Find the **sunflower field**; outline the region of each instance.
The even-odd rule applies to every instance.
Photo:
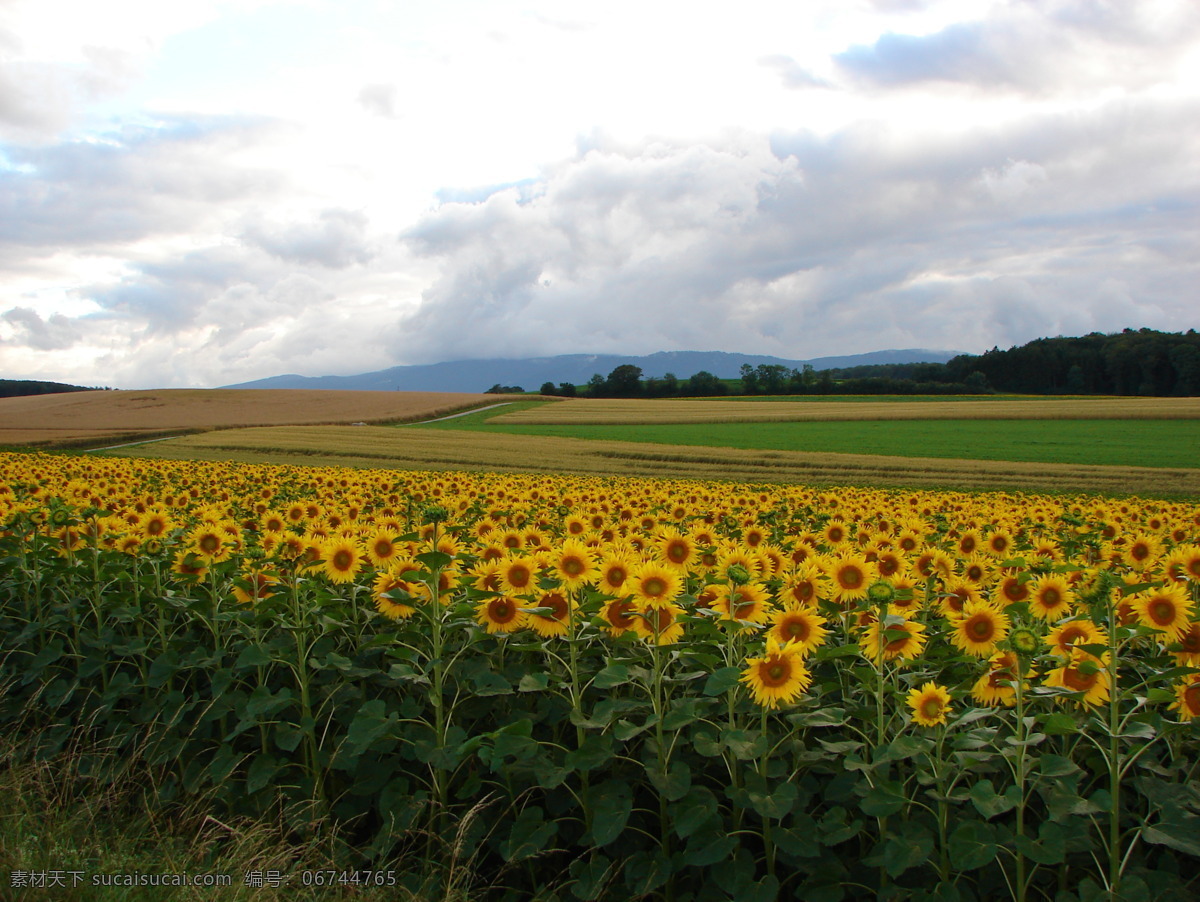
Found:
[[[1180,501],[739,484],[626,478],[407,472],[0,453],[0,725],[49,760],[86,736],[145,766],[148,805],[211,793],[225,814],[277,819],[298,837],[327,824],[344,839],[347,868],[399,867],[400,882],[420,898],[454,885],[468,898],[749,900],[928,899],[1194,899],[1200,888],[1200,506]]]

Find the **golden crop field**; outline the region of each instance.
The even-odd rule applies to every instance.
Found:
[[[1190,469],[1029,463],[702,447],[449,430],[394,429],[381,427],[308,426],[239,429],[190,435],[112,453],[143,457],[418,469],[580,474],[734,480],[751,482],[953,487],[975,489],[1026,489],[1043,491],[1084,491],[1151,495],[1200,493],[1200,470]]]
[[[717,399],[572,399],[499,415],[495,419],[496,423],[555,425],[604,424],[660,424],[826,420],[1021,419],[1200,419],[1200,398],[1117,397],[1107,398],[969,400],[965,399],[906,401],[784,401]]]
[[[87,443],[130,441],[165,434],[244,426],[369,422],[377,423],[411,421],[480,406],[495,400],[492,395],[439,392],[334,391],[326,390],[167,389],[157,390],[76,392],[0,399],[0,444],[24,444],[48,446],[77,446]]]

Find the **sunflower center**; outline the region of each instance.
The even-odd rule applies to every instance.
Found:
[[[673,542],[668,546],[667,555],[670,560],[675,563],[683,563],[688,558],[688,548],[684,543],[678,542]]]
[[[1096,684],[1098,679],[1099,671],[1092,673],[1083,673],[1078,669],[1073,667],[1069,667],[1064,670],[1063,677],[1063,684],[1068,688],[1075,691],[1089,692]]]
[[[995,625],[989,617],[985,614],[977,614],[968,621],[967,627],[967,631],[972,638],[977,641],[982,642],[989,640],[995,635]]]
[[[354,560],[353,554],[347,550],[341,549],[334,553],[331,563],[334,568],[340,571],[347,571],[352,567]]]
[[[624,568],[617,566],[612,566],[607,572],[605,579],[608,584],[613,587],[619,587],[627,580],[627,573]]]
[[[1169,625],[1175,621],[1176,613],[1175,605],[1168,600],[1159,598],[1152,601],[1147,607],[1147,611],[1151,619],[1158,625]]]
[[[807,638],[809,634],[809,626],[806,620],[798,618],[789,620],[784,623],[784,630],[785,634],[792,638],[802,640]]]
[[[1193,717],[1200,716],[1200,683],[1191,683],[1184,691],[1182,695],[1182,701],[1183,705]]]
[[[530,570],[526,567],[521,565],[515,565],[509,569],[508,575],[508,579],[511,584],[515,586],[522,587],[528,584],[531,574]]]
[[[651,577],[643,583],[643,590],[647,596],[654,597],[658,597],[664,594],[666,590],[666,584],[664,580],[658,577]]]
[[[1003,589],[1004,596],[1012,602],[1018,602],[1028,598],[1028,589],[1015,579],[1010,579],[1005,582]],[[1052,589],[1045,589],[1041,597],[1045,605],[1046,599],[1056,592]]]
[[[1070,648],[1076,643],[1087,638],[1087,634],[1084,630],[1077,627],[1065,629],[1059,636],[1059,644],[1065,648]]]
[[[855,567],[846,567],[839,571],[838,576],[839,584],[844,588],[855,589],[862,585],[864,578],[862,571]]]
[[[492,601],[489,607],[489,613],[492,620],[498,623],[507,623],[513,620],[517,613],[516,607],[506,599],[497,599]]]
[[[1148,545],[1144,543],[1136,543],[1131,547],[1130,556],[1135,560],[1140,561],[1146,559],[1150,554],[1150,549]]]
[[[940,717],[942,713],[942,705],[941,700],[935,697],[929,697],[921,701],[920,709],[921,715],[927,719],[935,719]]]
[[[771,658],[764,665],[760,671],[760,676],[764,685],[773,688],[784,685],[791,676],[791,667],[788,661],[778,658]]]
[[[573,577],[578,575],[584,571],[584,565],[583,561],[575,557],[567,557],[561,563],[561,567],[564,573]]]
[[[200,538],[199,547],[206,553],[211,553],[217,551],[220,547],[221,541],[218,536],[211,534],[207,534]]]

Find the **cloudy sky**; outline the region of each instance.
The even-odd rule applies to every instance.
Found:
[[[664,0],[187,0],[0,0],[0,376],[126,387],[220,385],[283,373],[342,374],[461,358],[712,349],[798,358],[912,347],[979,352],[1049,335],[1148,327],[1176,331],[1200,327],[1200,6],[1192,0],[756,0],[712,5]]]

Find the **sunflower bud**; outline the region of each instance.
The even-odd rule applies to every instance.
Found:
[[[1009,643],[1012,649],[1020,655],[1027,656],[1035,654],[1041,646],[1041,642],[1034,631],[1026,627],[1017,627],[1009,633]]]
[[[739,564],[733,564],[726,569],[726,574],[731,583],[737,585],[744,585],[750,581],[750,573],[745,567]]]
[[[894,601],[896,596],[896,591],[894,586],[889,582],[881,580],[872,584],[867,590],[867,598],[872,605],[877,606],[882,606],[887,605]]]
[[[424,509],[423,514],[426,523],[439,523],[444,521],[449,517],[449,512],[446,507],[439,505],[430,505]]]

